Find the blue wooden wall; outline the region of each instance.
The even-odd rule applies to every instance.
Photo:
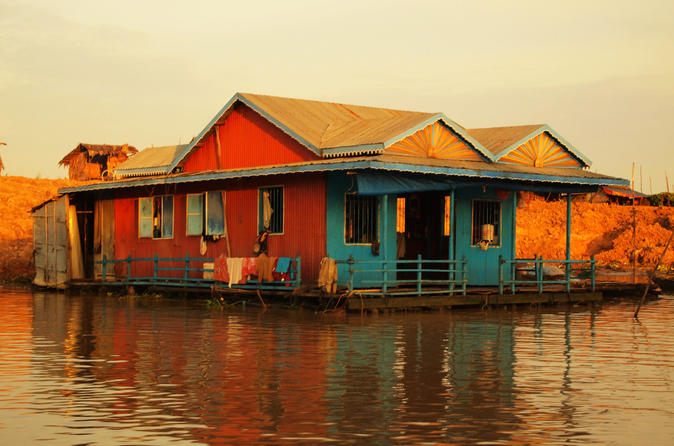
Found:
[[[478,199],[502,201],[496,196],[494,188],[471,187],[457,189],[455,195],[456,258],[461,259],[465,256],[468,262],[467,268],[468,272],[468,285],[489,286],[498,285],[498,258],[500,254],[506,259],[512,259],[514,250],[513,219],[515,208],[515,191],[510,192],[502,202],[501,211],[501,243],[499,247],[490,247],[485,251],[476,246],[471,246],[472,216],[472,201]],[[507,281],[511,276],[509,268],[504,268],[504,277]]]
[[[345,193],[357,190],[354,177],[341,172],[327,174],[327,193],[326,210],[327,240],[326,246],[328,257],[339,260],[347,260],[351,254],[357,260],[381,260],[388,259],[395,263],[396,255],[396,196],[380,196],[379,215],[379,229],[380,251],[379,256],[374,256],[370,245],[359,245],[345,244],[345,226],[344,217]],[[355,286],[360,287],[380,287],[382,284],[365,283],[361,280],[381,280],[384,276],[380,273],[373,273],[368,275],[360,274],[355,277],[356,281]],[[338,271],[340,286],[345,286],[348,279],[348,266],[340,265]],[[383,206],[384,199],[388,201],[387,218],[385,222],[383,218]]]

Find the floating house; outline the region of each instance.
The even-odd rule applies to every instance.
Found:
[[[62,189],[64,203],[60,223],[71,221],[79,235],[67,237],[68,266],[79,256],[82,266],[66,274],[66,280],[91,279],[127,283],[154,283],[173,280],[179,284],[212,285],[211,264],[216,258],[252,258],[256,238],[266,228],[269,256],[293,258],[295,285],[317,283],[323,258],[336,259],[338,284],[382,295],[462,292],[471,287],[500,286],[515,289],[516,250],[517,194],[522,191],[563,193],[568,197],[567,229],[570,235],[571,195],[596,191],[601,187],[628,185],[628,181],[588,171],[590,160],[548,125],[466,129],[441,113],[427,113],[241,93],[233,96],[188,145],[146,149],[116,168],[113,180]],[[572,266],[570,239],[567,235],[566,265]]]
[[[60,166],[67,167],[69,172],[69,178],[75,180],[97,180],[110,177],[111,172],[120,164],[127,160],[129,157],[137,152],[136,148],[127,144],[121,145],[94,144],[80,143],[77,147],[67,154],[59,163]]]

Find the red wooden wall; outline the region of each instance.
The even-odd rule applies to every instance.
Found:
[[[227,221],[232,257],[248,257],[253,255],[252,248],[257,235],[258,203],[258,187],[284,185],[284,233],[280,235],[270,235],[268,246],[270,255],[292,257],[300,255],[302,260],[302,276],[304,283],[317,280],[320,261],[326,254],[326,201],[325,178],[320,174],[281,176],[207,184],[183,186],[171,192],[154,191],[155,195],[170,193],[174,195],[174,235],[172,239],[160,239],[138,238],[138,207],[136,195],[116,199],[115,214],[116,236],[115,258],[120,259],[130,256],[135,257],[153,257],[156,253],[160,257],[184,257],[188,252],[191,257],[216,257],[227,252],[225,239],[207,243],[207,253],[203,256],[199,254],[200,236],[186,236],[186,194],[206,191],[207,187],[212,190],[226,190]],[[136,263],[132,271],[133,276],[152,276],[152,262]],[[183,262],[173,266],[183,266]]]
[[[230,114],[219,128],[221,155],[221,169],[241,168],[290,163],[319,159],[317,156],[247,106],[239,103],[235,105]],[[202,146],[194,151],[183,163],[183,172],[194,172],[218,169],[215,152],[215,134],[213,130],[206,138]]]

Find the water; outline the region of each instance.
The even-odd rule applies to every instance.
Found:
[[[317,444],[562,444],[674,444],[674,297],[667,297],[643,307],[640,322],[632,320],[633,302],[620,302],[591,307],[503,310],[400,314],[375,316],[316,315],[307,311],[210,309],[201,301],[86,296],[70,298],[61,294],[0,290],[0,444]]]

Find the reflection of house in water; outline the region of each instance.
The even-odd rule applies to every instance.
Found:
[[[509,431],[522,422],[516,414],[513,394],[513,379],[515,362],[513,328],[509,321],[460,320],[450,319],[442,315],[423,315],[424,320],[403,318],[397,326],[347,328],[348,334],[338,336],[337,352],[329,368],[335,371],[328,379],[329,396],[341,396],[330,400],[330,411],[328,421],[336,424],[341,431],[348,430],[347,424],[372,425],[372,431],[386,438],[405,432],[404,441],[414,442],[427,437],[429,431],[436,431],[438,436],[450,442],[461,442],[462,438],[481,438],[487,441],[507,438]],[[438,413],[444,413],[444,417],[438,419]]]

